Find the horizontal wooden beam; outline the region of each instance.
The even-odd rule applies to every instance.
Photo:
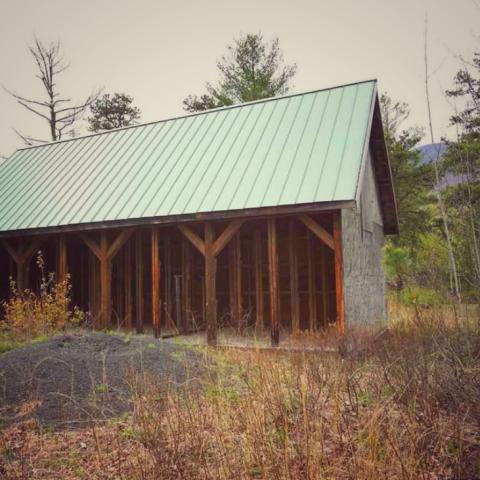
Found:
[[[50,235],[58,233],[97,231],[108,229],[115,229],[128,227],[154,225],[169,225],[174,226],[199,221],[206,221],[221,220],[226,221],[240,218],[255,219],[265,219],[273,216],[284,215],[297,215],[303,213],[312,213],[325,212],[330,213],[336,210],[344,208],[351,208],[356,206],[355,200],[349,200],[347,201],[323,202],[295,205],[290,205],[271,207],[264,207],[192,214],[171,215],[159,217],[148,217],[137,219],[131,219],[108,221],[49,227],[44,227],[18,230],[12,231],[0,232],[0,238],[6,238],[37,235]]]
[[[335,248],[333,236],[319,224],[313,219],[309,215],[303,214],[298,217],[305,225],[308,228],[322,241],[331,249],[334,250]]]
[[[185,225],[178,225],[179,230],[185,235],[185,236],[195,247],[204,257],[205,255],[205,244],[203,240],[189,227]]]

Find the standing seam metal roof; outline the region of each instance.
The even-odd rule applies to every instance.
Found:
[[[369,138],[371,117],[376,96],[376,82],[372,80],[334,88],[270,99],[87,136],[19,150],[8,160],[0,165],[0,231],[24,230],[120,220],[310,203],[354,200],[363,156]]]

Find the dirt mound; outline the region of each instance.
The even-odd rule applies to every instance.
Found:
[[[4,423],[34,416],[42,425],[52,425],[56,427],[81,425],[90,420],[115,416],[131,409],[132,384],[138,373],[158,376],[162,382],[182,383],[197,376],[203,370],[204,356],[183,346],[142,335],[127,337],[102,333],[79,333],[58,336],[8,352],[0,357],[0,414]]]

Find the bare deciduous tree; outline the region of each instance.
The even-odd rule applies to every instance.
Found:
[[[60,140],[65,133],[72,133],[74,130],[68,130],[83,114],[99,95],[100,91],[91,94],[81,103],[73,106],[71,98],[63,98],[57,90],[56,78],[71,65],[65,61],[59,42],[53,42],[47,45],[35,37],[34,44],[28,48],[37,68],[37,77],[42,83],[48,97],[44,100],[35,100],[5,89],[16,101],[26,109],[45,120],[49,126],[51,141]],[[15,129],[16,132],[25,143],[29,145],[45,142],[45,140],[25,135]]]
[[[441,189],[441,181],[438,167],[440,151],[437,148],[437,154],[432,163],[435,175],[434,184],[434,190],[437,200],[442,219],[447,246],[448,251],[449,265],[450,270],[453,281],[453,290],[456,297],[460,302],[460,286],[457,269],[456,261],[453,248],[450,232],[447,213],[444,202]],[[431,106],[429,90],[429,80],[430,76],[428,64],[428,19],[426,14],[425,19],[424,35],[425,33],[424,51],[425,85],[425,90],[430,138],[432,144],[436,144],[433,130],[433,124],[431,110]]]

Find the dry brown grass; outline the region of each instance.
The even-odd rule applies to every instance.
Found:
[[[35,427],[12,427],[3,434],[1,470],[5,478],[245,479],[372,479],[376,478],[409,479],[472,479],[480,477],[480,336],[478,319],[449,322],[436,316],[418,313],[407,321],[398,321],[389,333],[373,340],[365,334],[363,349],[358,343],[353,355],[346,352],[343,357],[309,352],[287,354],[259,351],[208,351],[213,361],[200,384],[166,385],[145,376],[132,378],[133,414],[122,420],[79,431],[46,434]]]

